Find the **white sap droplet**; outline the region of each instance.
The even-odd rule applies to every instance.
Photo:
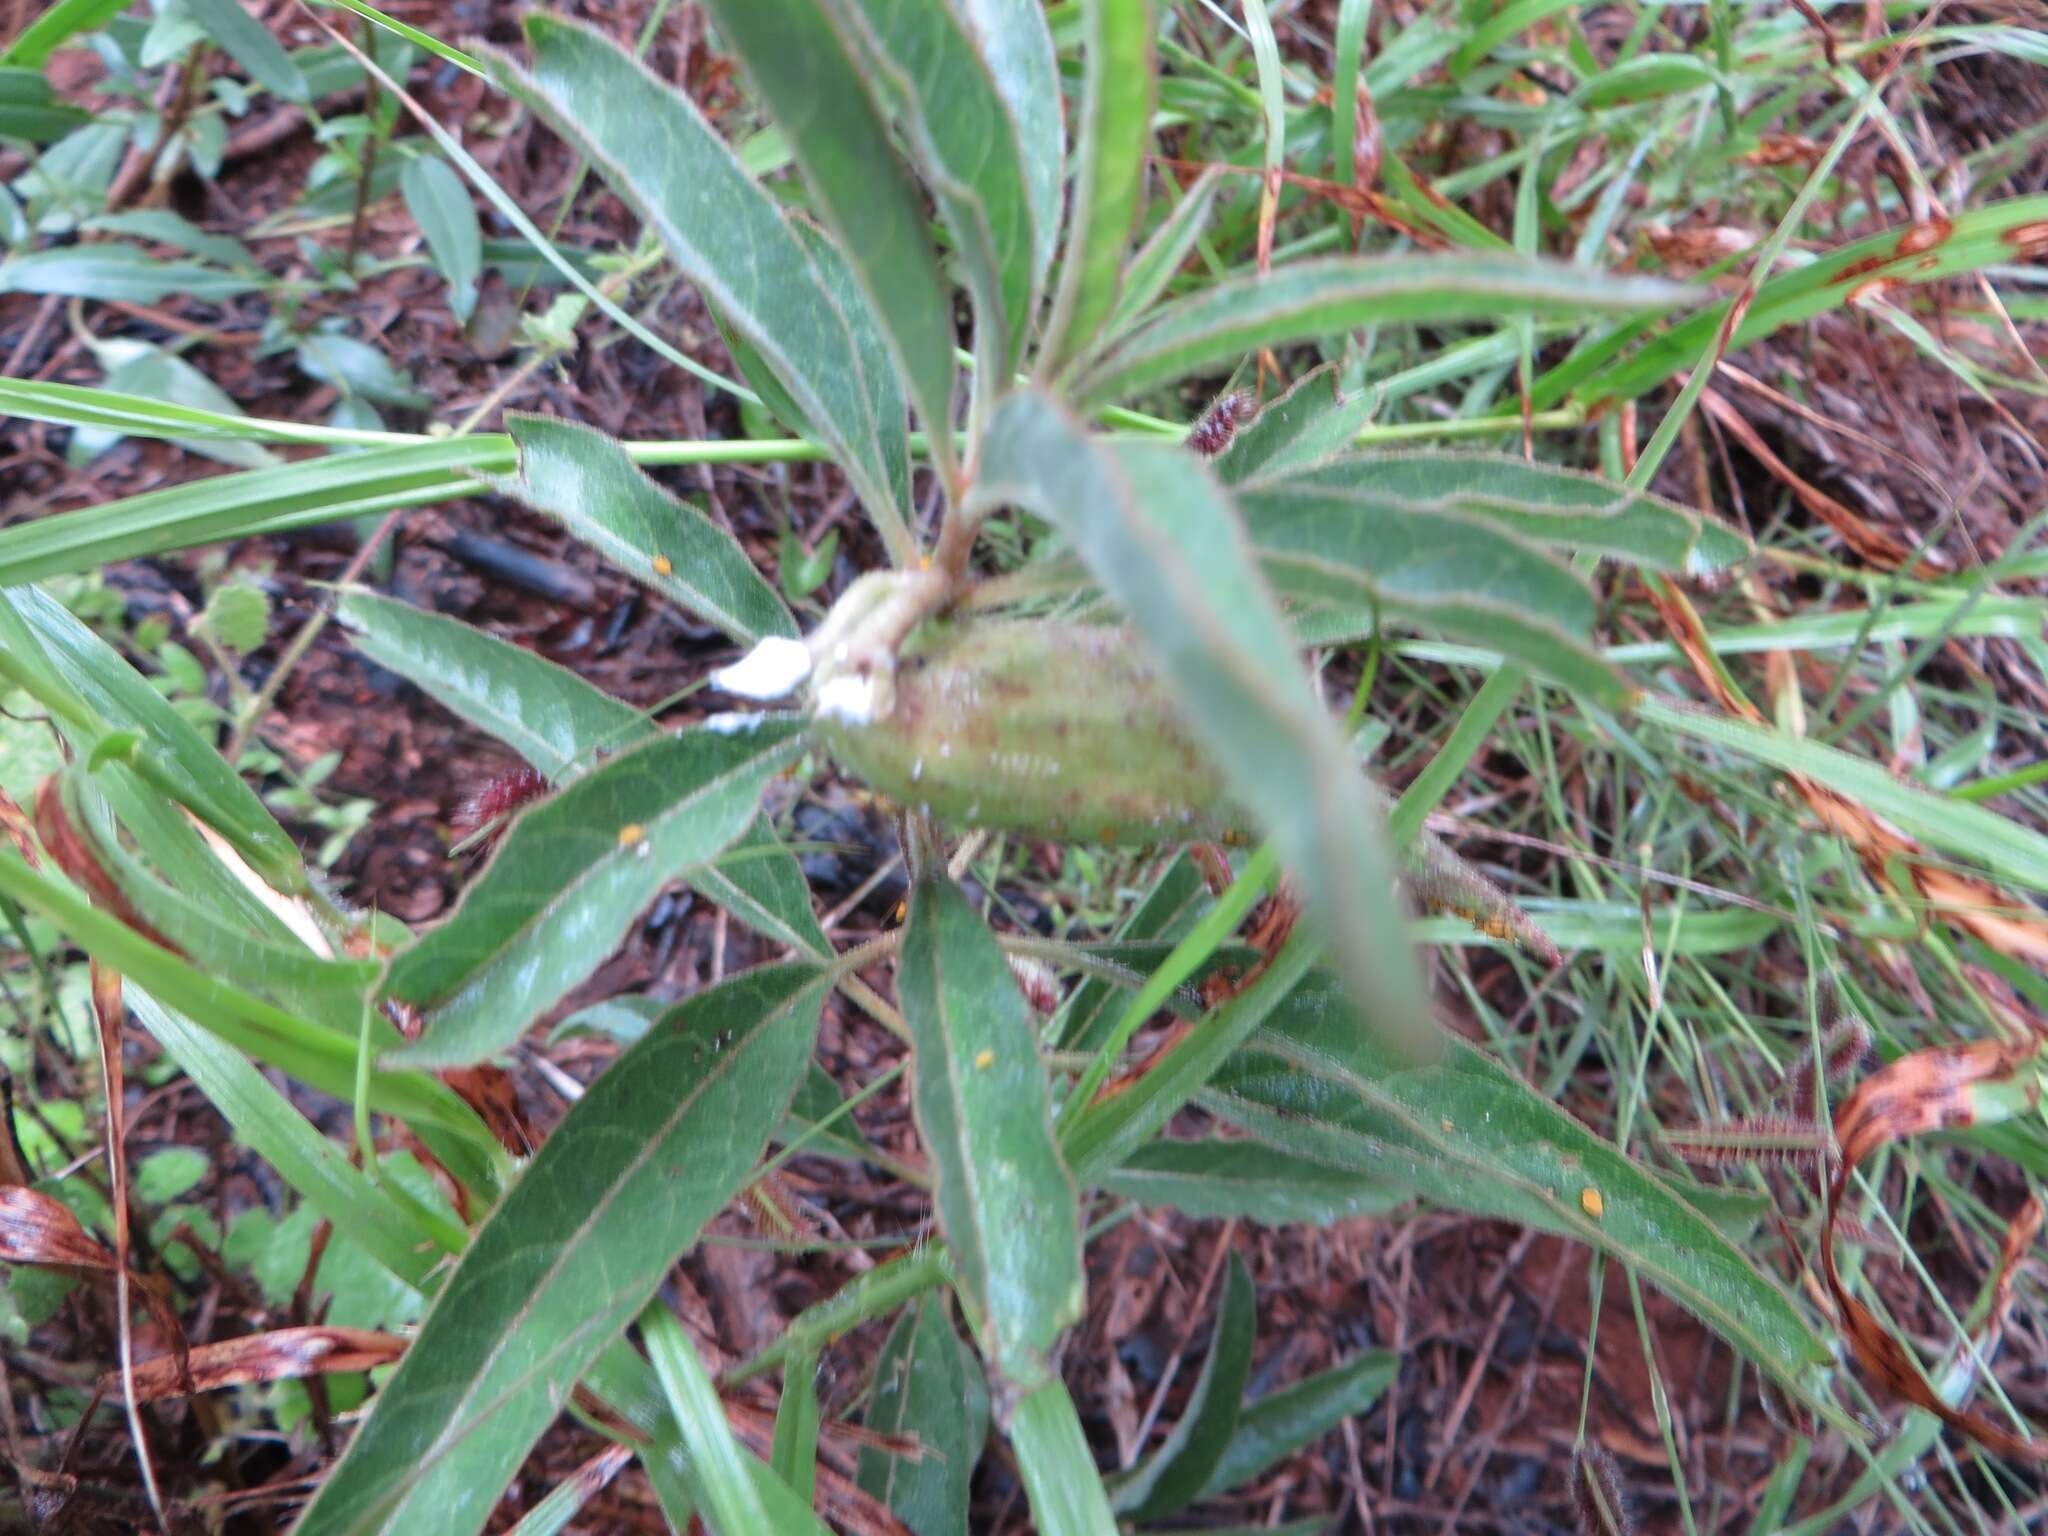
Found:
[[[875,683],[873,677],[843,674],[829,679],[817,689],[814,712],[816,718],[839,721],[851,725],[863,725],[873,722],[875,706]]]
[[[738,662],[712,673],[711,682],[723,691],[743,697],[761,700],[779,699],[791,693],[809,676],[812,665],[809,649],[802,641],[780,636],[770,636],[762,640]]]
[[[754,730],[766,716],[761,714],[737,712],[722,712],[708,717],[702,721],[702,727],[714,733],[728,736]]]

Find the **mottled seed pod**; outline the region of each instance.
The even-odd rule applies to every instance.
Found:
[[[990,828],[1049,838],[1142,845],[1222,836],[1243,820],[1232,813],[1219,776],[1189,734],[1171,694],[1134,635],[1124,628],[1044,620],[970,620],[926,623],[902,647],[889,687],[875,689],[876,717],[830,707],[834,678],[817,680],[816,733],[842,765],[897,803],[928,812],[947,825]]]

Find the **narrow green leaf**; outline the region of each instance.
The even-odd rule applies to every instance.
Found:
[[[1392,322],[1435,323],[1546,314],[1582,320],[1598,314],[1672,310],[1688,300],[1687,290],[1662,282],[1510,257],[1428,255],[1368,258],[1335,257],[1291,263],[1265,275],[1254,274],[1222,282],[1159,309],[1149,322],[1121,338],[1093,363],[1078,392],[1089,405],[1125,398],[1265,347],[1294,343],[1364,325]]]
[[[826,1529],[776,1472],[746,1451],[734,1435],[715,1386],[678,1320],[665,1304],[656,1301],[642,1313],[640,1327],[688,1456],[683,1476],[717,1536],[764,1533],[768,1536],[827,1536]]]
[[[1669,500],[1570,469],[1497,454],[1420,451],[1394,451],[1335,458],[1314,465],[1268,464],[1239,493],[1249,499],[1267,490],[1332,491],[1373,502],[1398,501],[1426,510],[1442,508],[1486,519],[1519,536],[1573,553],[1588,552],[1675,574],[1704,577],[1749,558],[1755,549],[1747,535],[1726,523]]]
[[[1721,716],[1665,695],[1651,695],[1640,701],[1638,718],[1734,754],[1788,772],[1805,774],[1849,796],[1903,830],[1935,846],[1974,861],[1999,877],[2029,890],[2048,891],[2048,837],[1984,807],[1936,793],[1896,777],[1881,764],[1770,727]]]
[[[968,1529],[971,1478],[987,1436],[990,1414],[989,1392],[978,1360],[954,1330],[944,1295],[926,1294],[911,1302],[899,1316],[876,1361],[872,1389],[862,1423],[869,1431],[896,1438],[913,1437],[922,1451],[918,1456],[900,1456],[869,1446],[861,1450],[857,1476],[859,1487],[879,1499],[917,1536],[953,1536]]]
[[[820,1412],[817,1383],[818,1359],[807,1355],[794,1360],[784,1369],[782,1389],[775,1419],[770,1467],[804,1504],[812,1504],[815,1493]]]
[[[1128,914],[1116,937],[1122,943],[1177,940],[1209,900],[1206,880],[1194,859],[1184,851],[1177,855]],[[1074,989],[1049,1035],[1062,1049],[1092,1053],[1099,1048],[1116,1022],[1119,1009],[1128,994],[1106,978],[1090,977]]]
[[[1106,1499],[1101,1480],[1065,1385],[1056,1378],[1017,1401],[1010,1428],[1011,1440],[1025,1485],[1036,1529],[1043,1536],[1116,1536],[1118,1527]]]
[[[1363,1415],[1394,1380],[1401,1364],[1398,1355],[1373,1350],[1243,1406],[1233,1436],[1200,1496],[1206,1498],[1250,1484],[1283,1459],[1320,1439],[1345,1419]]]
[[[1844,245],[1766,279],[1746,306],[1727,347],[1731,353],[1808,318],[1846,304],[1869,283],[1882,279],[1914,284],[1939,280],[2014,261],[2020,246],[2019,232],[2048,221],[2048,193],[1993,202],[1926,225],[1906,225]],[[1530,403],[1539,410],[1572,396],[1589,405],[1636,398],[1699,363],[1728,319],[1729,299],[1721,298],[1657,335],[1649,319],[1623,326],[1585,346],[1534,382]]]
[[[509,1479],[586,1367],[645,1305],[669,1267],[750,1174],[808,1061],[827,983],[814,966],[783,966],[753,971],[685,1001],[607,1071],[572,1108],[475,1238],[365,1423],[296,1528],[300,1536],[422,1531],[461,1536],[481,1530]]]
[[[1331,105],[1331,136],[1335,179],[1347,186],[1358,184],[1357,150],[1359,85],[1366,46],[1365,32],[1370,18],[1371,0],[1339,0],[1335,34]]]
[[[462,622],[355,588],[342,594],[335,615],[352,632],[357,651],[412,683],[458,716],[509,745],[550,780],[561,780],[596,765],[598,751],[622,751],[659,730],[644,712],[603,693],[567,669]]]
[[[1016,125],[971,31],[946,0],[861,0],[845,14],[863,24],[864,66],[887,94],[924,175],[944,213],[977,307],[976,348],[1001,378],[1016,367],[1031,324],[1034,298],[1034,217]]]
[[[0,64],[0,139],[16,139],[38,144],[49,143],[92,121],[89,113],[59,101],[51,82],[37,69]]]
[[[483,261],[482,228],[464,180],[444,160],[428,154],[408,159],[401,174],[400,185],[405,202],[425,238],[436,266],[451,287],[451,309],[458,320],[466,321],[474,307]]]
[[[1083,87],[1075,161],[1075,188],[1057,297],[1040,360],[1040,375],[1044,378],[1090,347],[1116,305],[1126,253],[1140,211],[1156,78],[1154,0],[1083,0]]]
[[[799,1088],[783,1127],[777,1132],[776,1141],[784,1146],[802,1137],[804,1152],[856,1163],[867,1161],[874,1152],[849,1114],[844,1113],[845,1099],[831,1075],[815,1061]],[[823,1130],[815,1128],[829,1120]]]
[[[307,84],[300,70],[266,26],[249,13],[242,0],[182,0],[186,10],[208,35],[261,85],[288,102],[305,102],[308,98]]]
[[[520,454],[517,478],[504,484],[505,492],[554,517],[618,567],[746,645],[770,634],[795,637],[798,629],[771,584],[760,574],[733,537],[702,512],[668,493],[629,460],[619,444],[594,429],[544,417],[514,413],[506,421]]]
[[[1405,1066],[1380,1045],[1326,977],[1301,985],[1201,1096],[1204,1106],[1279,1146],[1367,1175],[1377,1184],[1402,1183],[1434,1203],[1512,1220],[1577,1239],[1640,1271],[1738,1347],[1790,1391],[1834,1421],[1840,1416],[1814,1392],[1808,1372],[1833,1353],[1782,1287],[1670,1187],[1476,1048],[1451,1039],[1438,1062]]]
[[[714,309],[754,346],[810,423],[838,455],[900,563],[916,557],[895,492],[906,483],[907,427],[899,382],[884,358],[872,354],[846,308],[841,286],[820,274],[824,250],[843,268],[845,257],[825,241],[809,246],[687,99],[656,80],[628,55],[588,28],[543,14],[529,14],[525,22],[535,59],[531,76],[502,60],[493,64],[508,89],[584,153],[661,238],[671,257],[702,290]]]
[[[1013,122],[1016,141],[1020,149],[1033,226],[1032,290],[1041,291],[1056,251],[1063,208],[1063,189],[1066,167],[1065,125],[1057,60],[1041,0],[954,0],[955,8],[976,37],[978,49]]]
[[[951,882],[927,881],[914,890],[899,963],[898,991],[915,1050],[913,1104],[935,1172],[938,1213],[954,1253],[958,1287],[987,1352],[1002,1375],[1028,1390],[1052,1377],[1048,1355],[1062,1330],[1082,1315],[1083,1285],[1076,1192],[1052,1136],[1048,1090],[1032,1019],[995,939]]]
[[[133,0],[56,0],[20,32],[0,57],[0,64],[39,68],[55,50],[75,35],[98,28],[127,8]]]
[[[1188,188],[1178,204],[1129,261],[1115,308],[1107,328],[1110,335],[1119,334],[1139,322],[1183,267],[1201,234],[1227,175],[1221,166],[1211,166]]]
[[[409,1065],[456,1065],[478,1061],[510,1044],[544,1011],[597,969],[663,886],[716,856],[748,827],[765,783],[800,749],[800,721],[763,715],[738,732],[698,728],[659,738],[612,759],[517,818],[453,915],[394,958],[386,980],[385,995],[429,1011],[424,1032],[393,1058]]]
[[[1239,800],[1256,814],[1297,878],[1316,927],[1333,942],[1340,966],[1362,999],[1372,999],[1374,1020],[1416,1044],[1434,1035],[1414,958],[1405,944],[1391,863],[1367,782],[1303,674],[1284,623],[1253,571],[1253,556],[1233,505],[1199,462],[1176,445],[1135,443],[1106,448],[1046,396],[1024,391],[999,406],[984,447],[971,507],[1016,503],[1050,521],[1070,538],[1091,570],[1151,644],[1188,713],[1191,727],[1225,773]]]
[[[831,945],[813,909],[809,885],[794,854],[780,840],[765,818],[760,818],[716,859],[685,876],[693,889],[737,917],[760,934],[792,948],[806,958],[823,960],[831,955]]]
[[[106,730],[135,731],[144,743],[130,761],[137,772],[216,829],[263,878],[286,895],[307,890],[307,876],[296,847],[259,798],[195,727],[113,649],[38,587],[13,587],[0,590],[0,670],[90,741]],[[76,719],[70,711],[81,706],[90,714]]]
[[[1269,1225],[1307,1223],[1322,1226],[1360,1215],[1382,1214],[1410,1200],[1411,1192],[1400,1185],[1375,1187],[1352,1172],[1247,1141],[1210,1138],[1196,1141],[1159,1140],[1143,1145],[1100,1181],[1110,1192],[1149,1206],[1167,1206],[1202,1220],[1245,1218]]]
[[[890,143],[887,128],[832,8],[815,0],[706,0],[707,9],[741,60],[781,131],[886,332],[911,398],[943,464],[949,461],[954,342],[950,298],[932,250],[919,194]]]
[[[135,245],[105,242],[86,246],[64,246],[10,255],[0,262],[0,293],[13,292],[95,300],[153,304],[173,295],[205,301],[221,301],[264,287],[266,279],[241,272],[225,271],[199,263],[155,257]]]
[[[343,520],[367,512],[446,499],[480,487],[475,474],[513,468],[511,440],[497,434],[471,438],[422,441],[187,483],[0,529],[0,585],[93,569],[116,560],[135,558],[261,532],[281,532]]]
[[[169,208],[137,208],[101,214],[86,221],[83,227],[97,231],[129,235],[174,246],[224,268],[254,271],[260,267],[249,247],[232,237],[209,233]]]
[[[1451,638],[1513,655],[1519,663],[1585,694],[1607,709],[1624,709],[1633,693],[1629,680],[1597,656],[1589,638],[1597,607],[1586,581],[1534,545],[1476,515],[1296,487],[1290,481],[1277,489],[1246,489],[1239,502],[1266,578],[1286,602],[1300,632],[1324,644],[1374,633],[1381,618],[1422,625]]]
[[[1115,1488],[1112,1503],[1119,1513],[1140,1521],[1171,1515],[1195,1500],[1216,1470],[1235,1431],[1243,1392],[1249,1378],[1257,1310],[1249,1274],[1240,1255],[1232,1250],[1208,1353],[1181,1417],[1156,1451]]]
[[[243,1055],[139,988],[130,988],[126,997],[138,1020],[234,1130],[236,1141],[250,1149],[345,1237],[414,1289],[423,1289],[442,1252],[406,1209],[374,1184]]]

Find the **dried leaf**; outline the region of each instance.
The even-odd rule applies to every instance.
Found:
[[[281,1329],[199,1346],[189,1350],[189,1376],[181,1381],[177,1355],[162,1355],[136,1364],[132,1373],[137,1401],[151,1401],[232,1386],[319,1374],[365,1371],[400,1358],[406,1346],[406,1340],[376,1331],[335,1327],[311,1326]],[[100,1389],[110,1394],[119,1390],[119,1372],[109,1372],[101,1378]]]

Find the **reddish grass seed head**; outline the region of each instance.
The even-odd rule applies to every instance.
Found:
[[[539,771],[528,765],[522,765],[489,780],[465,801],[458,813],[457,824],[467,830],[479,828],[497,821],[546,794],[549,788],[548,781]]]

